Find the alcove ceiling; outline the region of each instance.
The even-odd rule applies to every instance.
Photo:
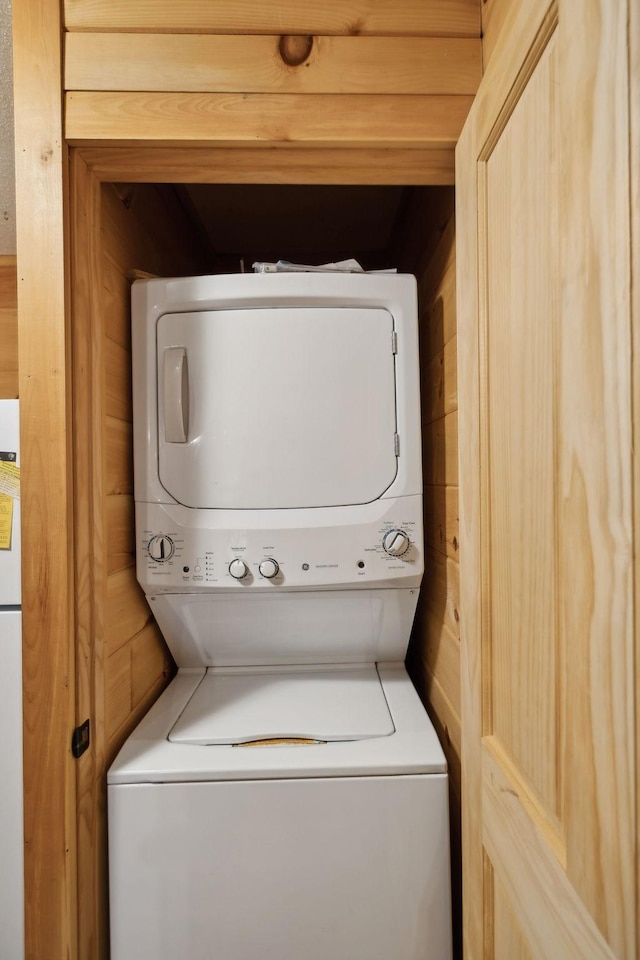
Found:
[[[237,270],[241,260],[248,271],[254,261],[274,261],[280,259],[315,264],[355,257],[367,269],[399,266],[393,259],[404,245],[405,235],[413,221],[416,203],[422,209],[428,208],[431,200],[437,209],[442,188],[430,187],[383,186],[190,184],[177,187],[178,196],[203,240],[215,256],[217,269]]]

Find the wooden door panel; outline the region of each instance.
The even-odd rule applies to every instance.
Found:
[[[505,21],[505,55],[497,45],[457,150],[460,484],[464,931],[466,960],[497,958],[635,958],[636,926],[633,610],[631,355],[627,26],[628,0],[578,2],[561,0],[546,7],[527,0],[511,7]]]
[[[562,47],[558,78],[562,120],[560,213],[564,240],[560,252],[561,291],[560,404],[562,439],[560,470],[561,496],[559,517],[563,629],[566,634],[566,695],[563,706],[564,819],[566,826],[568,876],[617,957],[638,957],[636,902],[638,833],[636,819],[634,717],[634,575],[633,512],[633,490],[631,296],[630,173],[639,165],[629,146],[629,15],[637,0],[591,1],[586,8],[580,0],[563,0],[557,29]],[[635,630],[640,629],[637,608]]]
[[[527,947],[511,908],[509,899],[500,880],[492,878],[493,888],[493,937],[494,955],[497,960],[531,960],[531,954]]]
[[[553,39],[541,58],[494,147],[478,169],[484,181],[479,210],[480,231],[486,242],[485,313],[480,336],[486,389],[481,405],[485,476],[487,613],[485,636],[490,647],[483,659],[487,702],[485,734],[495,735],[549,812],[559,815],[557,765],[557,670],[558,646],[556,584],[556,513],[554,436],[557,300],[553,271],[557,233],[555,222],[557,203],[552,97],[555,61]]]
[[[611,960],[615,955],[607,944],[567,875],[564,844],[553,825],[541,815],[538,805],[500,749],[488,738],[482,749],[482,777],[483,847],[492,869],[502,884],[505,896],[514,915],[527,947],[535,960]],[[487,957],[495,956],[491,936],[491,890],[485,890],[484,943]]]

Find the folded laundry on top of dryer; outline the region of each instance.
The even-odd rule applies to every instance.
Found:
[[[254,262],[252,266],[255,273],[303,272],[312,272],[371,273],[397,273],[397,268],[392,268],[381,270],[366,271],[357,260],[351,258],[346,260],[318,265],[296,264],[282,260],[275,262]]]

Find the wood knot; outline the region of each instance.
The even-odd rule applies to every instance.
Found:
[[[302,65],[310,56],[313,46],[313,37],[309,35],[305,36],[301,35],[284,35],[280,37],[278,49],[282,60],[287,66],[294,67]]]

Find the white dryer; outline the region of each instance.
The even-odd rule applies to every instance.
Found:
[[[403,665],[423,571],[418,352],[415,279],[407,275],[294,274],[221,276],[141,281],[132,288],[137,576],[179,668],[176,678],[125,744],[108,774],[111,947],[113,960],[444,960],[451,956],[447,774],[443,752]]]

